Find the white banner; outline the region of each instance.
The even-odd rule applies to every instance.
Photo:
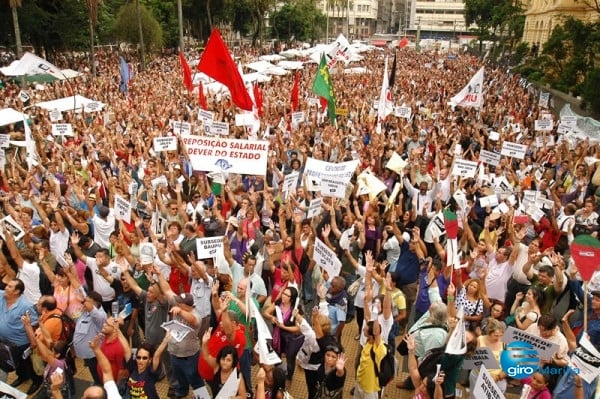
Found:
[[[322,175],[320,183],[321,193],[323,196],[340,198],[343,199],[345,198],[346,186],[347,184],[343,182],[338,180],[333,176],[328,176]]]
[[[339,163],[331,163],[308,157],[304,169],[304,175],[308,178],[315,178],[320,179],[322,175],[335,176],[336,179],[345,183],[349,183],[360,161],[356,160]]]
[[[552,131],[553,127],[553,121],[551,120],[546,119],[542,119],[540,120],[535,120],[534,127],[535,131]]]
[[[482,162],[489,164],[489,165],[498,166],[500,162],[501,156],[501,154],[481,149],[479,157],[479,161]]]
[[[526,145],[504,141],[502,147],[501,151],[501,155],[520,159],[524,159],[527,149]]]
[[[172,120],[170,120],[169,124],[173,132],[178,135],[188,135],[192,134],[192,127],[191,123]]]
[[[580,377],[590,384],[591,384],[596,377],[600,374],[600,353],[588,339],[587,334],[583,334],[579,342],[579,344],[571,356],[571,363],[569,366],[576,368],[579,372]]]
[[[505,397],[502,391],[495,382],[495,381],[491,376],[484,365],[482,365],[477,379],[473,388],[472,386],[473,393],[473,397],[477,398],[496,399],[504,399]]]
[[[57,136],[71,136],[75,135],[73,133],[72,124],[68,123],[63,123],[61,124],[52,124],[52,135]]]
[[[181,136],[194,170],[213,172],[218,171],[243,174],[256,175],[265,175],[266,171],[269,147],[269,141],[253,141],[234,139],[219,138],[217,137],[213,138],[200,136]]]
[[[452,175],[460,176],[466,178],[474,178],[477,167],[477,162],[471,161],[466,160],[456,159],[452,170]]]
[[[524,342],[531,344],[538,352],[540,359],[545,360],[550,360],[554,354],[558,351],[559,345],[544,339],[540,337],[512,327],[507,327],[502,340],[506,344],[517,341]]]
[[[450,103],[455,106],[470,107],[481,107],[483,104],[483,95],[484,73],[484,67],[481,67],[478,72],[474,75],[468,83],[460,92],[450,99]]]
[[[320,214],[322,210],[322,199],[323,198],[320,197],[312,199],[309,205],[307,213],[307,218],[311,218]]]
[[[224,136],[228,136],[229,134],[229,124],[225,122],[219,122],[213,121],[211,125],[210,126],[210,133],[213,134]]]
[[[215,258],[219,254],[223,254],[223,236],[217,236],[219,237],[196,238],[197,252],[197,259],[210,259]]]
[[[164,136],[162,137],[157,137],[153,139],[153,148],[155,152],[170,151],[177,151],[177,137],[173,136]]]
[[[315,244],[314,249],[313,258],[316,263],[316,266],[322,267],[328,274],[330,279],[340,274],[341,267],[341,262],[338,258],[334,251],[333,251],[324,243],[318,238],[315,238]]]
[[[123,198],[115,194],[114,208],[115,216],[118,220],[122,220],[127,223],[130,223],[131,219],[131,206],[129,202]]]

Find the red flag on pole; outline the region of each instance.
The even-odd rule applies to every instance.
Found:
[[[401,49],[405,47],[409,44],[409,42],[407,38],[402,38],[399,43],[399,48]]]
[[[201,81],[198,87],[199,94],[198,92],[199,98],[199,102],[200,106],[202,109],[207,110],[207,104],[206,99],[204,94],[202,82]]]
[[[242,78],[218,30],[213,29],[199,63],[197,69],[219,82],[225,85],[230,90],[232,102],[243,110],[252,111],[253,103],[246,89]]]
[[[295,76],[293,87],[291,93],[291,100],[292,112],[294,112],[298,110],[299,97],[299,76],[298,71],[296,71]]]
[[[193,87],[191,71],[184,54],[180,50],[179,54],[180,62],[182,67],[183,75],[183,82],[188,91],[192,91]]]
[[[253,92],[258,115],[259,117],[262,116],[263,112],[263,106],[262,93],[258,85],[258,82],[255,82],[253,88]]]

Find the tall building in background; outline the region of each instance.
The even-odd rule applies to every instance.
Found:
[[[375,33],[380,26],[378,22],[380,16],[379,7],[384,0],[319,0],[318,7],[326,16],[328,20],[328,37],[335,37],[342,33],[350,39],[364,39],[369,37]],[[386,0],[389,2],[394,0]]]
[[[598,12],[585,4],[584,1],[570,0],[528,0],[524,4],[526,18],[523,35],[523,41],[531,45],[535,43],[542,45],[548,40],[555,26],[562,24],[562,20],[566,17],[571,16],[586,22],[590,22],[596,20],[599,16]]]
[[[420,37],[424,39],[450,39],[469,31],[465,25],[464,8],[464,4],[462,0],[417,0],[412,2],[410,20],[409,30],[413,33],[420,31]]]

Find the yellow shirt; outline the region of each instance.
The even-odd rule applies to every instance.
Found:
[[[367,342],[363,348],[360,356],[360,360],[356,375],[356,380],[360,388],[366,393],[372,393],[380,391],[380,389],[377,376],[375,374],[375,368],[371,356],[371,348],[373,348],[378,366],[386,354],[386,348],[384,343],[381,339],[379,345],[374,345],[371,343]]]

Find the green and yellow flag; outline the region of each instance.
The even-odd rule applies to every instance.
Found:
[[[323,53],[321,59],[312,88],[313,92],[327,101],[328,115],[331,123],[334,123],[336,115],[335,108],[336,110],[336,103],[334,91],[325,56]]]

